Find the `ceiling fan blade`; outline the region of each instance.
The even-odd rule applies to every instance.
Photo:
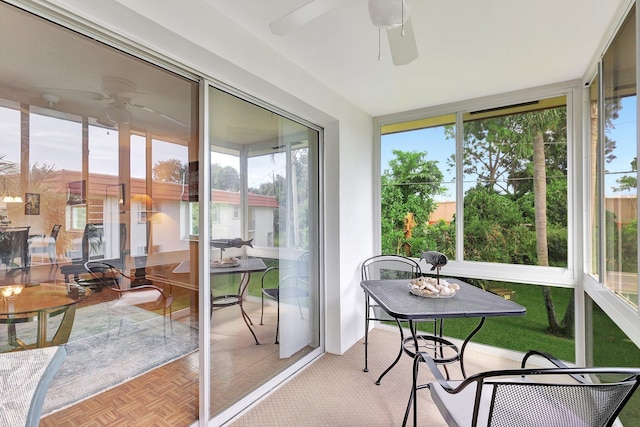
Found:
[[[301,27],[309,22],[341,4],[342,0],[313,0],[274,21],[269,25],[270,29],[273,34],[283,36],[288,34]]]
[[[404,37],[402,34],[402,26],[387,30],[387,32],[392,59],[394,65],[407,65],[418,57],[418,52],[411,19],[409,18],[404,24]]]
[[[52,93],[60,96],[64,99],[75,98],[92,100],[96,100],[100,101],[109,99],[110,98],[99,92],[88,91],[76,89],[56,88],[37,87],[32,90],[44,93]]]
[[[148,112],[156,114],[173,123],[179,125],[186,128],[186,124],[183,122],[167,115],[151,108],[141,105],[129,103],[126,104],[130,106],[141,109]]]

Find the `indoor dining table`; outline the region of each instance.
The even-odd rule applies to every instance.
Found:
[[[56,345],[67,342],[73,323],[77,304],[87,298],[86,290],[76,285],[49,283],[29,283],[31,284],[4,286],[0,287],[0,292],[4,295],[10,288],[14,288],[12,296],[7,297],[3,296],[0,302],[0,323],[8,324],[10,345],[27,349],[27,344],[23,343],[15,334],[15,324],[33,320],[37,320],[35,347],[44,347],[52,344],[47,339],[47,322],[50,315],[62,314],[63,318],[53,338]],[[19,293],[14,292],[17,287]]]
[[[227,264],[215,263],[210,266],[210,272],[211,276],[221,275],[240,274],[240,279],[238,283],[237,292],[233,294],[215,295],[211,291],[211,309],[235,305],[239,305],[242,317],[245,323],[249,329],[257,345],[260,345],[255,333],[251,327],[253,324],[249,316],[244,309],[243,302],[250,279],[251,273],[264,271],[268,269],[261,258],[239,258],[236,263]],[[182,261],[173,271],[173,273],[181,274],[190,272],[190,261]]]
[[[464,351],[470,341],[480,330],[484,324],[487,317],[514,316],[521,316],[526,314],[526,308],[516,303],[471,285],[461,280],[452,278],[439,279],[458,284],[460,288],[454,296],[446,298],[442,297],[432,298],[417,296],[409,292],[409,280],[369,280],[360,282],[362,289],[388,314],[397,320],[399,328],[401,322],[408,322],[416,348],[417,342],[415,322],[422,320],[433,319],[462,318],[480,318],[479,323],[464,340],[460,348],[459,359],[462,374],[466,377],[464,366]],[[399,361],[400,353],[395,361],[388,367],[380,378],[390,370]]]

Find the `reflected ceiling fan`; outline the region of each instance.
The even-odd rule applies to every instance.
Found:
[[[408,64],[418,57],[417,47],[412,24],[410,18],[411,7],[410,0],[369,0],[368,5],[370,20],[378,29],[380,34],[385,29],[387,34],[393,63],[398,66]],[[344,0],[312,0],[271,23],[269,27],[273,34],[284,36],[303,26],[314,19],[343,4]],[[380,36],[379,39],[379,59],[381,59],[380,52]]]
[[[73,89],[64,89],[44,88],[41,96],[48,104],[49,108],[51,108],[60,101],[60,95],[64,95],[69,98],[78,98],[99,101],[108,101],[108,104],[101,115],[97,118],[97,122],[102,125],[110,127],[129,124],[132,117],[132,109],[140,109],[157,115],[175,124],[185,127],[185,123],[158,111],[146,106],[133,103],[132,101],[135,96],[143,93],[136,91],[136,87],[134,83],[126,79],[118,77],[104,77],[102,84],[102,93],[96,92]]]

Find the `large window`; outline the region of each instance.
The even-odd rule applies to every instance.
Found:
[[[464,198],[464,260],[567,267],[567,126],[565,97],[555,99],[529,102],[524,105],[474,112],[464,115],[463,147],[462,158]]]
[[[458,261],[478,261],[494,263],[568,267],[567,119],[566,96],[537,101],[386,126],[382,127],[381,150],[381,233],[382,252],[419,257],[422,251],[437,250]],[[462,122],[461,128],[456,127],[456,116]]]
[[[604,232],[604,246],[602,256],[605,274],[602,280],[607,287],[636,307],[638,306],[638,261],[637,242],[638,238],[637,179],[637,151],[636,46],[635,7],[624,22],[602,60],[602,75],[601,128],[597,161],[600,165],[604,206],[603,228]]]
[[[420,257],[421,251],[437,250],[454,259],[456,246],[455,231],[456,194],[456,169],[455,165],[456,137],[455,114],[407,123],[392,125],[384,127],[381,143],[381,233],[383,254],[400,254],[412,257]]]

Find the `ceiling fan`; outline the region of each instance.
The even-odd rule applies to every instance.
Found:
[[[104,77],[102,84],[102,92],[97,92],[73,89],[48,88],[44,88],[41,96],[47,103],[50,109],[61,100],[61,95],[70,98],[76,98],[93,100],[98,101],[108,101],[108,104],[101,115],[97,118],[97,122],[103,126],[112,127],[119,125],[125,125],[130,123],[132,118],[132,109],[140,109],[157,115],[175,124],[185,127],[185,123],[151,108],[146,106],[133,103],[132,101],[135,96],[143,93],[136,91],[136,87],[134,83],[126,79],[118,77]]]
[[[411,7],[410,0],[369,0],[368,5],[370,20],[378,28],[379,33],[386,29],[393,63],[398,66],[408,64],[417,58],[418,54],[413,28],[410,18]],[[273,34],[284,36],[303,26],[314,19],[343,4],[344,0],[312,0],[271,23],[269,27]],[[379,60],[380,58],[380,46],[379,48]]]

